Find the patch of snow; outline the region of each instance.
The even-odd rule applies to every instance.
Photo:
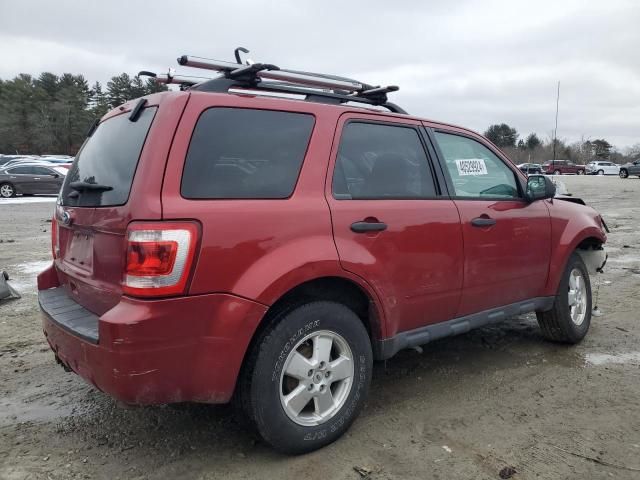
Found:
[[[585,360],[588,365],[598,366],[610,364],[627,364],[640,365],[640,352],[629,352],[625,353],[608,354],[600,353],[589,353],[585,355]]]

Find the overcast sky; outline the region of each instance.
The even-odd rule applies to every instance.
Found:
[[[391,99],[413,114],[484,131],[489,124],[507,122],[523,136],[533,131],[545,139],[553,133],[557,80],[561,81],[558,137],[569,140],[605,138],[620,148],[640,142],[640,0],[574,0],[392,1],[319,1],[289,0],[277,1],[129,1],[0,0],[0,78],[7,79],[23,72],[38,75],[41,71],[83,73],[90,82],[105,81],[122,71],[133,74],[143,69],[161,71],[177,66],[174,59],[183,53],[232,61],[235,46],[249,47],[251,59],[290,68],[351,76],[368,83],[400,85],[400,89]]]

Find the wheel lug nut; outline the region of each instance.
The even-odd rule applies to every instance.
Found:
[[[330,375],[331,373],[332,372],[328,371],[325,373],[325,376],[327,379]]]
[[[309,370],[308,373],[308,375],[310,378],[313,374],[313,370]]]
[[[310,391],[313,390],[313,385],[311,384],[309,384],[307,389]]]
[[[320,387],[320,391],[324,391],[325,387],[326,386],[322,385]]]
[[[321,361],[319,366],[321,370],[322,369],[325,367],[325,362],[323,361]]]

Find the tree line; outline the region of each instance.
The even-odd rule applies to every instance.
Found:
[[[562,139],[542,139],[535,133],[531,133],[522,139],[516,129],[503,123],[489,126],[484,135],[497,146],[503,150],[515,163],[539,163],[549,160],[569,160],[579,164],[586,164],[593,160],[606,160],[618,163],[625,163],[629,161],[640,159],[640,142],[627,148],[624,152],[620,152],[604,138],[592,140],[584,139],[570,143]]]
[[[36,77],[28,74],[21,74],[11,80],[0,80],[0,153],[25,154],[63,154],[74,155],[80,147],[91,124],[111,109],[131,99],[167,89],[166,85],[160,85],[149,79],[143,81],[139,76],[131,76],[125,73],[112,77],[104,89],[99,81],[90,86],[84,76],[67,73],[59,76],[49,72],[45,72]]]

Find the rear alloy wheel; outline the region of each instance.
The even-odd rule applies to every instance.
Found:
[[[627,170],[625,169],[621,169],[619,172],[619,177],[622,178],[628,178],[629,175]]]
[[[537,312],[537,318],[543,334],[548,339],[554,341],[574,344],[580,342],[589,330],[592,308],[592,295],[589,274],[583,261],[577,253],[573,253],[569,259],[558,289],[552,309],[546,312]]]
[[[560,175],[561,173],[561,171],[560,170],[556,170],[552,173],[555,175]]]
[[[604,171],[602,170],[598,170],[597,173],[597,175],[604,175]]]
[[[326,301],[315,301],[285,312],[264,332],[254,347],[243,373],[241,392],[243,405],[265,441],[281,452],[292,454],[305,453],[322,447],[336,440],[346,431],[362,409],[368,393],[373,361],[369,336],[359,317],[351,310],[342,304]]]
[[[0,184],[0,197],[5,198],[10,198],[15,196],[16,195],[16,191],[14,186],[10,183],[2,183],[4,184]]]
[[[583,175],[584,173],[584,171],[582,170],[577,170],[577,175]]]

